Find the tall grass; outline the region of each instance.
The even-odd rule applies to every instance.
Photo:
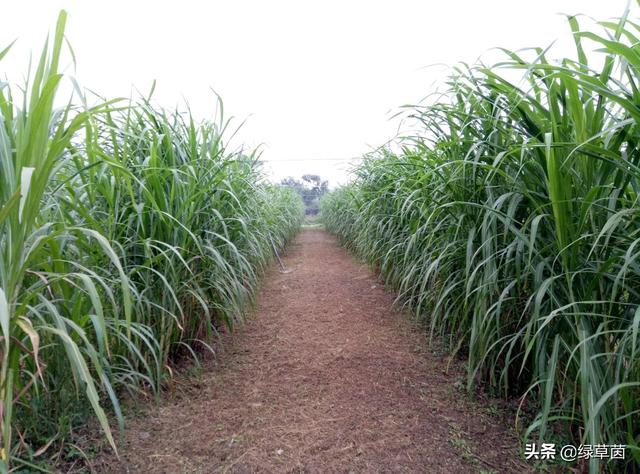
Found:
[[[576,17],[569,18],[576,46],[576,59],[551,60],[542,48],[520,53],[504,50],[505,59],[489,68],[481,64],[460,66],[453,71],[442,99],[431,105],[414,107],[410,114],[424,126],[421,136],[404,138],[394,150],[387,148],[365,157],[354,183],[331,194],[322,203],[322,216],[327,228],[354,251],[379,268],[389,284],[398,289],[399,296],[427,325],[431,334],[442,335],[454,352],[467,356],[469,389],[480,383],[510,396],[521,396],[522,406],[536,409],[525,435],[535,441],[547,441],[568,427],[573,443],[626,445],[628,468],[640,461],[640,213],[638,194],[640,187],[640,83],[639,26],[625,16],[618,21],[601,23],[601,33],[581,31]],[[589,462],[590,472],[623,467],[593,458]],[[598,60],[602,67],[592,70],[589,61]],[[507,80],[518,73],[523,77],[520,82]],[[586,55],[594,44],[600,51]]]
[[[60,15],[53,40],[48,42],[24,91],[16,93],[9,84],[0,83],[0,327],[1,331],[0,414],[1,434],[0,471],[7,471],[12,464],[37,469],[56,459],[51,446],[60,446],[72,429],[92,415],[96,416],[111,444],[115,445],[107,414],[109,410],[122,422],[118,400],[123,391],[150,391],[158,395],[169,377],[175,357],[194,356],[208,347],[221,326],[231,327],[246,314],[262,271],[275,252],[295,234],[302,220],[302,201],[290,190],[266,185],[254,155],[227,150],[223,139],[228,124],[221,112],[213,122],[196,122],[190,115],[156,108],[147,97],[138,102],[104,101],[94,107],[57,106],[56,91],[63,77],[58,71],[63,45],[66,14]],[[11,50],[1,51],[0,60]]]

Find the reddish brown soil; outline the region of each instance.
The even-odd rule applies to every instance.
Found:
[[[518,461],[518,442],[504,417],[484,404],[471,401],[460,388],[463,372],[457,362],[447,371],[447,357],[428,349],[422,332],[392,306],[394,296],[383,288],[366,267],[357,263],[338,246],[334,238],[320,230],[304,230],[288,250],[283,260],[290,273],[283,273],[275,266],[266,276],[257,307],[243,328],[228,336],[217,362],[182,395],[172,397],[129,422],[126,437],[120,451],[122,463],[94,464],[95,470],[113,472],[411,472],[446,473],[526,471],[527,466]]]

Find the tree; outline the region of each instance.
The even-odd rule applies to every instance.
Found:
[[[316,215],[319,211],[318,203],[321,196],[328,192],[328,180],[323,181],[319,175],[313,174],[304,174],[301,181],[292,177],[288,177],[281,180],[280,185],[292,188],[293,189],[300,194],[306,207],[306,215]]]

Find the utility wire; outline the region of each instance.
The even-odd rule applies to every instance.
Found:
[[[351,157],[349,158],[305,158],[284,159],[266,160],[262,159],[258,161],[266,163],[291,162],[294,161],[300,162],[327,161],[349,161],[358,160],[363,157]]]

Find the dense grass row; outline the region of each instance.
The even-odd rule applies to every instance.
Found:
[[[195,356],[209,345],[220,326],[232,327],[250,306],[262,270],[275,252],[297,231],[302,219],[302,201],[293,191],[264,184],[255,156],[226,150],[223,139],[227,123],[221,115],[213,122],[197,123],[188,115],[156,109],[148,100],[103,102],[94,107],[56,107],[56,90],[63,76],[58,72],[66,19],[62,13],[50,45],[46,47],[23,94],[0,82],[0,327],[1,331],[0,416],[2,443],[0,470],[6,471],[10,464],[46,464],[73,428],[95,413],[112,445],[112,432],[108,423],[108,410],[122,421],[118,400],[123,391],[160,393],[176,357]]]
[[[324,223],[342,242],[379,269],[388,282],[398,289],[399,297],[426,323],[431,333],[445,337],[453,351],[468,357],[468,388],[481,384],[510,396],[522,396],[522,407],[535,411],[526,435],[531,441],[558,441],[569,426],[572,443],[627,445],[627,466],[640,461],[640,166],[640,53],[639,26],[626,19],[602,23],[598,33],[580,31],[576,18],[569,19],[578,52],[575,59],[550,60],[542,48],[520,53],[505,51],[505,60],[488,68],[481,64],[456,67],[447,83],[447,91],[433,104],[413,107],[411,114],[423,127],[422,133],[365,157],[353,184],[331,193],[321,204]],[[593,473],[605,466],[593,458],[588,465]],[[592,70],[589,59],[602,65]],[[600,50],[586,55],[593,45]]]

